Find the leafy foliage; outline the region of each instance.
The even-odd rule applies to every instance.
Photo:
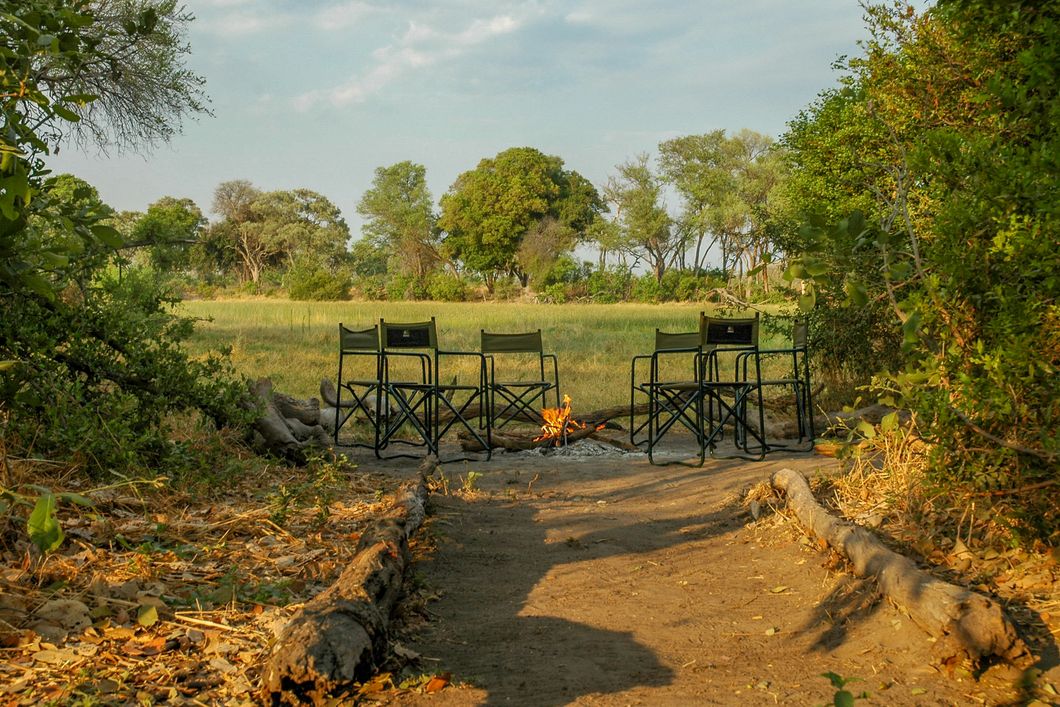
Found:
[[[468,269],[482,274],[491,290],[497,274],[509,274],[519,278],[525,287],[531,275],[527,267],[538,269],[538,260],[566,252],[574,246],[576,239],[597,217],[603,206],[594,187],[577,172],[564,169],[561,158],[546,155],[535,149],[524,147],[505,150],[492,159],[483,159],[475,169],[461,174],[441,201],[442,212],[437,224],[448,233],[444,240],[444,251],[450,257],[460,259]],[[549,241],[548,249],[539,242],[532,247],[533,256],[519,257],[520,248],[531,231],[539,241]]]
[[[845,88],[826,96],[795,123],[787,141],[797,165],[797,193],[803,207],[816,215],[791,246],[803,256],[788,276],[805,279],[826,296],[821,321],[835,321],[831,314],[851,308],[862,311],[863,323],[885,327],[886,354],[897,362],[879,384],[886,396],[917,410],[922,429],[935,441],[931,467],[938,483],[992,500],[995,514],[1025,538],[1055,539],[1060,531],[1060,505],[1054,492],[1060,467],[1060,253],[1058,232],[1060,115],[1060,7],[1020,1],[1003,6],[972,0],[948,0],[919,16],[904,6],[870,7],[873,36],[865,56],[849,61]],[[841,138],[829,134],[842,124]]]
[[[242,419],[236,404],[242,393],[221,356],[191,359],[180,344],[191,332],[192,321],[171,314],[173,301],[150,275],[122,275],[109,267],[124,239],[106,220],[113,215],[91,187],[78,180],[49,177],[44,161],[65,125],[80,120],[80,109],[98,100],[100,108],[87,114],[102,121],[110,109],[108,102],[138,101],[118,74],[111,84],[93,73],[142,52],[144,61],[191,83],[171,89],[176,96],[195,89],[194,80],[178,69],[180,49],[173,42],[159,46],[157,33],[179,21],[172,3],[67,3],[33,0],[26,2],[0,2],[0,87],[5,130],[0,137],[0,360],[17,362],[0,373],[0,405],[8,416],[8,447],[78,462],[95,472],[156,464],[176,450],[165,434],[164,419],[172,411],[198,409],[219,424]],[[122,139],[165,137],[165,126],[148,126],[141,133],[124,123],[111,126]],[[98,96],[75,93],[86,85],[99,87]],[[101,122],[94,128],[100,136],[106,131]]]

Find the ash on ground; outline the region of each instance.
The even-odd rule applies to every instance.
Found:
[[[626,451],[609,444],[587,439],[583,439],[567,445],[558,447],[540,447],[519,452],[518,453],[523,455],[574,458],[617,457],[644,456],[644,451]]]

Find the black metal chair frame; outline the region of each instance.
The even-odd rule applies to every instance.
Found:
[[[805,319],[796,319],[793,324],[792,333],[792,344],[790,348],[760,349],[753,353],[760,362],[764,358],[775,356],[791,356],[791,373],[788,377],[760,380],[760,387],[790,387],[795,399],[796,422],[798,437],[795,445],[767,443],[767,451],[785,450],[796,451],[810,451],[814,448],[815,437],[812,396],[808,349],[808,328]],[[742,364],[745,370],[750,353],[744,353]]]
[[[436,321],[433,316],[428,322],[396,323],[380,320],[379,331],[382,362],[382,393],[386,406],[392,400],[398,411],[397,415],[388,416],[377,437],[375,453],[379,459],[416,458],[413,454],[400,453],[384,456],[382,452],[392,445],[425,447],[428,454],[435,454],[441,462],[466,460],[471,458],[441,459],[440,440],[456,424],[464,428],[484,447],[487,461],[492,456],[490,419],[481,415],[486,399],[486,359],[480,352],[446,351],[438,348]],[[479,370],[478,384],[441,383],[441,363],[445,358],[468,357],[476,359]],[[396,379],[393,365],[405,359],[411,359],[412,374]],[[407,423],[415,432],[414,440],[398,437],[399,429]],[[474,423],[465,415],[476,401],[480,407]],[[440,413],[444,409],[453,414],[443,425]],[[453,399],[462,394],[467,394],[463,401]]]
[[[364,414],[372,428],[373,443],[349,442],[346,446],[376,449],[381,421],[385,416],[382,393],[382,358],[380,350],[378,326],[357,330],[350,329],[339,323],[339,358],[336,391],[336,416],[333,434],[334,443],[338,446],[340,430],[352,416],[359,412]],[[343,379],[348,365],[347,358],[357,358],[371,358],[375,371],[374,376],[361,378]],[[369,403],[374,399],[374,404]]]
[[[560,407],[560,390],[557,355],[544,352],[541,333],[539,328],[536,332],[516,333],[493,333],[480,330],[481,352],[486,358],[488,369],[487,383],[488,399],[487,412],[492,429],[498,429],[526,414],[528,421],[539,419],[540,413],[532,407],[538,400],[544,408],[548,391],[555,390],[556,408]],[[497,381],[497,358],[507,355],[536,355],[539,379],[523,381]],[[552,365],[552,382],[546,378],[546,360],[550,360]],[[497,403],[499,397],[503,408],[498,411]],[[502,363],[502,375],[506,372]]]
[[[696,438],[698,447],[698,464],[702,466],[705,456],[702,432],[702,400],[698,375],[701,352],[699,332],[681,333],[668,333],[655,329],[655,349],[652,354],[634,356],[631,362],[630,407],[630,440],[632,444],[645,447],[650,463],[655,464],[654,451],[661,439],[678,423],[690,430]],[[690,377],[682,380],[661,380],[663,360],[684,356],[690,364]],[[647,397],[648,411],[646,419],[638,425],[634,413],[637,395]],[[649,361],[648,380],[639,380],[637,373],[638,362]]]
[[[704,410],[702,434],[704,445],[713,458],[737,458],[761,460],[769,450],[765,437],[765,427],[762,397],[760,357],[757,355],[760,323],[758,314],[750,318],[725,318],[708,316],[701,311],[699,328],[702,348],[699,363],[700,394]],[[735,455],[716,455],[715,450],[724,433],[725,425],[731,421],[734,429],[733,443],[744,453]],[[732,379],[722,381],[719,353],[732,352],[736,354]],[[757,405],[757,430],[750,425],[747,416],[747,407],[752,398]],[[749,364],[754,360],[754,376],[750,375]],[[732,395],[731,404],[726,398]],[[757,443],[752,447],[751,439]]]

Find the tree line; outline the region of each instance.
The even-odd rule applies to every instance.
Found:
[[[622,164],[600,189],[560,158],[529,147],[508,148],[460,175],[436,205],[428,187],[425,167],[409,160],[378,168],[356,208],[364,223],[360,237],[354,241],[341,212],[328,198],[311,190],[265,191],[242,179],[218,185],[210,208],[218,218],[211,223],[192,200],[163,197],[142,212],[122,212],[110,221],[125,238],[128,263],[183,278],[183,287],[208,292],[219,288],[270,291],[281,288],[297,299],[343,299],[355,292],[372,298],[460,300],[477,288],[489,297],[530,291],[555,302],[579,296],[600,301],[690,299],[735,277],[758,272],[768,293],[767,273],[760,267],[774,251],[772,232],[779,216],[786,170],[782,149],[766,136],[747,130],[730,135],[721,130],[662,142],[655,165],[645,153]],[[597,249],[597,262],[579,262],[574,252],[579,245]],[[65,175],[56,187],[67,190],[77,178]]]

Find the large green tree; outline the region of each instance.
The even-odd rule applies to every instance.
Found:
[[[694,254],[691,265],[696,270],[704,269],[713,246],[720,244],[722,269],[727,271],[740,266],[745,270],[752,270],[761,263],[764,255],[772,249],[768,227],[774,202],[784,176],[784,164],[769,137],[750,130],[742,130],[728,137],[723,129],[704,134],[680,137],[660,143],[660,172],[681,197],[683,209],[675,224],[687,248],[694,242]]]
[[[539,256],[549,251],[535,246],[533,258],[526,251],[521,265],[519,253],[524,240],[533,229],[536,238],[553,238],[551,252],[560,253],[569,251],[603,209],[603,203],[591,183],[575,171],[565,169],[561,158],[544,154],[533,148],[521,147],[507,149],[494,157],[482,160],[475,169],[461,174],[442,199],[439,226],[445,231],[444,248],[447,253],[463,262],[466,268],[482,274],[491,289],[497,274],[509,274],[517,277],[525,288],[529,281],[528,263],[540,264]]]
[[[299,261],[322,267],[335,267],[345,259],[349,230],[338,208],[324,196],[307,189],[283,190],[263,192],[245,180],[233,180],[219,185],[215,191],[213,210],[223,218],[211,226],[210,240],[220,243],[236,256],[242,280],[257,283],[268,269],[284,269]]]
[[[657,282],[661,282],[666,270],[674,264],[683,248],[683,241],[676,230],[666,209],[662,193],[663,183],[651,168],[648,155],[642,154],[635,159],[617,166],[617,174],[609,178],[604,193],[621,233],[619,247],[637,258],[644,258],[656,278]]]
[[[160,271],[167,272],[187,269],[192,265],[191,254],[207,221],[199,208],[192,199],[166,196],[149,205],[148,209],[132,224],[127,237],[126,247],[143,249],[151,266]]]
[[[932,468],[939,483],[973,493],[1026,536],[1057,540],[1060,533],[1060,475],[1060,228],[1060,7],[1057,3],[944,0],[920,15],[903,6],[870,6],[872,37],[863,56],[850,60],[844,88],[828,95],[795,122],[790,140],[798,185],[794,195],[815,211],[791,246],[804,254],[791,273],[832,291],[843,286],[852,306],[873,305],[901,343],[899,364],[880,380],[882,387],[917,412],[922,432],[933,441]]]
[[[168,136],[182,116],[202,110],[194,98],[202,82],[183,69],[179,13],[171,2],[61,2],[57,0],[0,0],[0,256],[0,415],[5,423],[5,449],[66,460],[100,472],[156,463],[178,448],[165,439],[164,419],[169,412],[197,408],[219,422],[234,419],[240,386],[223,374],[226,366],[220,358],[190,359],[181,342],[190,333],[191,322],[174,316],[165,295],[148,277],[116,277],[109,268],[123,239],[107,222],[113,215],[91,187],[72,179],[51,177],[44,162],[63,134],[79,121],[88,127],[88,136],[122,144],[141,144]],[[134,67],[155,72],[132,80],[124,73]],[[155,82],[159,92],[141,92],[137,81]]]
[[[432,197],[426,183],[426,168],[407,160],[390,166],[376,168],[372,185],[362,196],[356,209],[365,220],[362,229],[364,235],[375,248],[384,251],[390,260],[396,263],[401,272],[423,281],[439,262],[438,243]]]

